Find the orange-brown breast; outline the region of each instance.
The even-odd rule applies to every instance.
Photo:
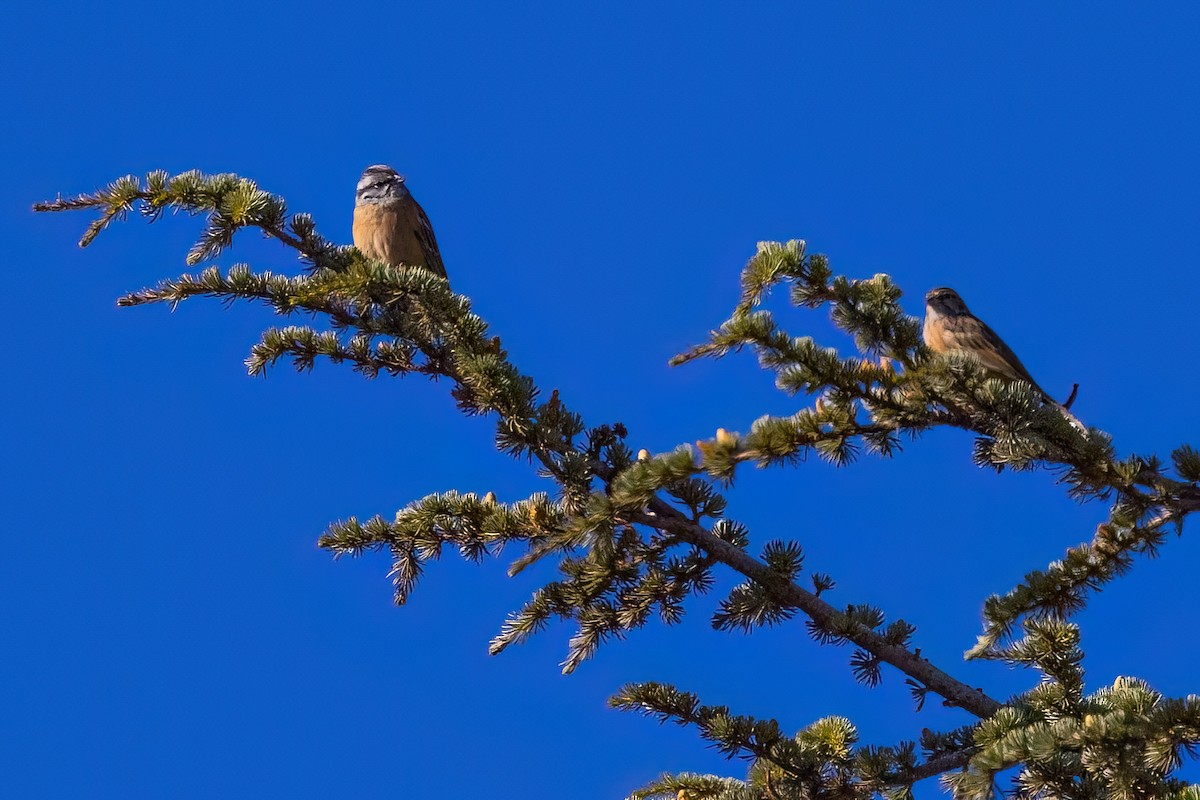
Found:
[[[934,315],[937,313],[927,309],[926,319],[923,326],[922,337],[925,343],[930,349],[936,353],[944,353],[949,349],[943,335],[943,330],[944,326],[940,324],[935,324]]]
[[[425,266],[425,258],[416,234],[416,220],[403,203],[367,203],[355,206],[352,230],[354,245],[368,257],[380,259],[393,266],[404,264]]]

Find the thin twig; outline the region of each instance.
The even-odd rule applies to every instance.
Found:
[[[966,766],[976,751],[973,747],[972,748],[945,753],[927,760],[901,776],[905,779],[900,784],[905,785],[921,781],[955,769],[960,769]]]

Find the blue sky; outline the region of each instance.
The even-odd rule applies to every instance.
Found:
[[[32,216],[30,203],[152,169],[240,172],[314,215],[325,235],[348,242],[354,182],[364,165],[386,161],[402,171],[433,221],[455,289],[470,294],[518,364],[592,422],[623,420],[635,446],[658,451],[796,408],[746,356],[670,369],[665,362],[727,316],[740,268],[758,240],[804,238],[842,274],[891,273],[915,315],[928,288],[949,283],[1011,344],[1041,384],[1057,395],[1079,381],[1078,416],[1113,433],[1120,451],[1163,454],[1196,436],[1195,322],[1200,120],[1200,12],[1185,4],[857,4],[790,8],[612,4],[602,11],[529,4],[286,4],[55,4],[10,9],[0,39],[2,261],[10,298],[0,460],[6,652],[0,664],[0,794],[25,798],[534,796],[619,797],[665,769],[744,774],[703,747],[694,733],[605,709],[605,698],[628,680],[663,680],[794,730],[825,714],[851,716],[868,742],[884,744],[968,719],[937,704],[914,717],[903,677],[891,670],[873,691],[850,679],[847,650],[817,647],[798,623],[746,636],[714,634],[706,621],[720,593],[700,600],[681,627],[647,627],[564,678],[565,625],[491,659],[485,643],[547,572],[504,578],[504,563],[434,565],[407,608],[393,608],[383,556],[334,563],[314,542],[331,519],[386,513],[435,490],[492,491],[509,501],[543,488],[529,468],[494,451],[490,422],[457,416],[444,384],[362,379],[335,367],[249,379],[241,360],[271,318],[260,308],[115,309],[115,296],[178,273],[199,221],[182,217],[120,225],[80,252],[84,215]],[[891,460],[742,474],[729,500],[758,542],[790,536],[804,544],[810,566],[839,580],[833,603],[872,602],[916,625],[923,654],[998,697],[1026,688],[1034,676],[960,659],[979,631],[981,602],[1090,536],[1105,508],[1072,503],[1048,473],[994,475],[971,466],[969,435],[939,430]],[[1132,673],[1172,696],[1197,690],[1194,575],[1200,546],[1187,534],[1096,598],[1082,618],[1090,688]],[[284,249],[246,235],[227,258],[280,272],[299,268]],[[786,314],[788,327],[845,346],[820,313]]]

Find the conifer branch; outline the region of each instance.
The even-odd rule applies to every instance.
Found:
[[[678,690],[668,685],[653,683],[628,684],[609,699],[609,706],[626,711],[638,711],[656,717],[662,722],[671,721],[696,727],[700,730],[702,737],[710,741],[717,750],[729,758],[739,755],[748,755],[768,761],[784,770],[793,778],[802,778],[802,773],[790,765],[802,760],[803,755],[796,743],[784,734],[775,720],[758,720],[752,717],[729,714],[728,707],[701,705],[696,695]]]
[[[635,521],[665,530],[713,555],[722,562],[764,587],[787,606],[800,609],[820,628],[855,644],[925,685],[931,690],[978,717],[987,718],[1002,705],[981,691],[955,679],[916,653],[888,641],[885,637],[862,625],[850,623],[843,613],[816,595],[793,582],[782,580],[776,572],[741,549],[712,535],[709,531],[685,518],[667,504],[657,501],[651,503],[647,512],[633,517]]]
[[[920,341],[918,323],[899,308],[900,290],[883,274],[859,282],[833,276],[825,257],[807,255],[802,240],[784,244],[764,242],[742,272],[742,296],[730,319],[710,334],[710,341],[675,358],[676,365],[700,357],[720,357],[748,346],[757,353],[762,366],[776,373],[778,387],[789,393],[819,393],[815,407],[786,419],[760,419],[746,437],[700,443],[702,469],[716,479],[731,481],[737,464],[751,460],[761,465],[795,462],[810,448],[841,465],[857,455],[856,439],[885,456],[898,447],[898,434],[913,436],[933,426],[950,426],[977,434],[974,461],[999,470],[1045,467],[1059,472],[1071,495],[1079,499],[1115,499],[1109,521],[1100,526],[1091,544],[1078,546],[1044,572],[1034,572],[1006,596],[989,598],[985,605],[985,630],[970,657],[1004,657],[998,647],[1025,615],[1064,617],[1084,607],[1088,595],[1131,567],[1135,554],[1154,554],[1163,542],[1168,522],[1180,528],[1186,515],[1200,508],[1200,453],[1185,445],[1172,455],[1180,480],[1166,476],[1155,458],[1118,459],[1108,436],[1099,430],[1081,431],[1056,406],[1043,403],[1029,385],[989,379],[971,358],[934,356]],[[770,312],[755,309],[775,284],[790,284],[792,304],[812,308],[828,306],[835,325],[854,336],[859,351],[866,355],[882,354],[881,359],[843,358],[833,349],[818,347],[810,337],[793,337],[779,328]]]
[[[697,696],[660,683],[627,684],[609,700],[609,705],[620,710],[641,713],[662,721],[696,728],[706,741],[728,758],[739,756],[753,761],[749,781],[737,785],[771,789],[774,782],[791,797],[797,790],[813,798],[847,791],[864,798],[887,787],[906,787],[923,780],[966,766],[975,747],[936,753],[917,765],[912,745],[907,743],[895,748],[854,748],[859,735],[853,725],[842,717],[829,717],[812,723],[793,737],[785,736],[776,721],[731,714],[727,707],[701,705]],[[696,776],[665,776],[633,795],[651,797],[656,791],[686,789]],[[729,780],[706,776],[711,786],[726,787]]]
[[[149,173],[144,181],[133,175],[127,175],[92,193],[37,203],[32,207],[39,212],[57,212],[69,210],[100,209],[100,217],[90,225],[79,242],[79,247],[86,247],[115,220],[124,220],[130,211],[137,209],[152,223],[168,210],[207,215],[207,227],[188,255],[187,264],[193,265],[215,257],[231,243],[235,232],[242,227],[255,227],[299,252],[314,267],[338,269],[346,264],[347,251],[317,235],[311,217],[305,214],[289,215],[282,199],[258,188],[253,181],[232,174],[204,175],[196,169],[173,177],[160,170]]]
[[[1181,752],[1194,756],[1200,740],[1200,698],[1165,699],[1141,680],[1119,677],[1114,684],[1084,698],[1080,686],[1066,687],[1053,680],[1042,685],[1015,704],[1005,708],[979,726],[974,737],[979,748],[967,770],[943,777],[944,784],[961,800],[985,800],[992,797],[995,774],[1012,767],[1022,767],[1015,783],[1034,796],[1104,798],[1171,797],[1185,785],[1168,775],[1181,764]]]
[[[206,215],[207,225],[187,258],[190,265],[217,256],[243,227],[255,227],[300,252],[308,270],[298,278],[255,272],[243,265],[181,277],[123,297],[119,305],[171,304],[198,296],[263,302],[282,316],[303,312],[329,319],[332,332],[294,325],[268,330],[246,361],[255,375],[284,357],[306,370],[320,357],[351,364],[364,375],[417,373],[448,380],[460,411],[497,418],[496,443],[515,457],[535,459],[560,492],[506,504],[489,495],[444,493],[412,502],[394,517],[334,523],[319,542],[337,555],[389,549],[397,602],[405,602],[428,562],[452,547],[470,561],[497,554],[510,542],[527,548],[513,570],[555,553],[563,579],[542,587],[491,643],[494,653],[539,631],[552,616],[578,623],[564,666],[569,672],[606,640],[643,625],[654,611],[668,625],[681,619],[684,600],[712,585],[711,568],[721,563],[749,579],[724,600],[713,624],[748,628],[787,619],[798,609],[820,643],[855,643],[852,664],[860,681],[877,683],[882,662],[903,671],[920,697],[931,691],[982,719],[972,740],[938,746],[918,765],[910,745],[861,750],[849,761],[850,723],[822,720],[792,740],[764,722],[696,711],[692,720],[727,752],[747,752],[757,760],[746,787],[780,797],[786,783],[847,797],[892,788],[970,764],[944,780],[962,800],[989,797],[996,772],[1021,763],[1024,792],[1089,797],[1179,794],[1182,785],[1167,776],[1200,742],[1200,700],[1166,700],[1129,678],[1084,698],[1077,633],[1065,620],[1095,591],[1165,542],[1166,529],[1200,508],[1200,452],[1186,445],[1172,453],[1175,478],[1155,458],[1118,458],[1108,437],[1097,429],[1081,432],[1024,384],[991,380],[969,359],[933,356],[921,343],[918,324],[899,307],[900,289],[884,274],[860,281],[832,275],[826,258],[806,255],[803,242],[763,243],[742,274],[742,295],[731,319],[675,363],[751,347],[785,392],[818,394],[813,407],[784,418],[761,418],[744,436],[719,430],[714,439],[652,458],[635,459],[619,423],[589,428],[553,394],[544,402],[535,383],[517,370],[467,300],[423,268],[393,268],[321,238],[306,215],[289,215],[282,200],[235,176],[156,173],[142,181],[130,175],[95,193],[37,205],[36,210],[98,209],[80,246],[135,208],[152,221],[168,209]],[[1112,512],[1093,540],[985,606],[985,633],[969,655],[1037,667],[1047,680],[1008,706],[950,676],[907,647],[913,628],[899,619],[885,627],[882,612],[868,606],[833,607],[821,596],[834,582],[814,573],[812,592],[797,584],[802,553],[794,542],[770,542],[755,559],[746,528],[724,516],[725,501],[713,485],[732,481],[738,464],[794,464],[812,451],[842,466],[863,450],[891,456],[902,440],[939,425],[976,433],[975,462],[998,469],[1055,469],[1074,498],[1112,500]],[[860,355],[849,358],[779,329],[770,313],[754,309],[774,284],[787,282],[795,305],[828,308],[837,327],[853,336]],[[675,776],[681,783],[740,796],[732,783]],[[1020,625],[1024,638],[1002,645]]]
[[[927,759],[912,769],[898,776],[901,780],[895,781],[899,784],[909,785],[956,770],[962,769],[967,765],[976,751],[971,748],[962,750],[944,753]]]
[[[465,299],[450,292],[446,282],[420,268],[395,268],[366,260],[353,249],[338,249],[321,239],[305,217],[294,237],[285,233],[286,205],[243,178],[186,173],[173,179],[153,172],[143,184],[130,176],[95,194],[37,206],[41,211],[99,207],[116,219],[140,202],[151,221],[166,208],[208,214],[208,225],[189,261],[217,254],[241,227],[258,227],[298,249],[315,242],[319,253],[337,253],[337,263],[296,278],[254,272],[240,264],[223,275],[215,267],[127,295],[120,304],[177,303],[194,296],[264,301],[281,315],[303,311],[328,316],[337,330],[356,332],[350,341],[296,327],[266,334],[247,362],[257,372],[279,357],[290,354],[303,369],[318,355],[353,362],[364,373],[417,371],[451,379],[459,406],[469,414],[496,413],[500,418],[498,442],[515,455],[534,456],[564,489],[567,505],[532,504],[544,512],[532,527],[513,534],[540,548],[568,550],[585,542],[591,555],[582,561],[564,560],[570,580],[547,587],[492,645],[495,651],[539,628],[549,614],[574,616],[581,625],[566,666],[569,671],[602,640],[642,623],[655,602],[667,621],[679,619],[681,598],[708,585],[709,557],[722,561],[774,593],[782,604],[803,610],[828,640],[847,639],[976,714],[986,716],[998,703],[935,669],[903,647],[843,613],[683,515],[658,494],[664,490],[683,492],[702,516],[719,517],[725,502],[692,479],[698,470],[690,450],[635,465],[627,448],[611,436],[582,454],[573,440],[585,426],[554,396],[537,406],[535,384],[513,368]],[[363,527],[353,520],[333,526],[320,543],[339,553],[386,546],[394,552],[397,602],[405,601],[425,559],[437,556],[445,542],[455,542],[472,554],[487,550],[479,511],[448,495],[425,498],[399,514],[395,524],[376,518]],[[832,399],[826,411],[762,424],[746,441],[768,458],[785,458],[809,446],[844,463],[856,436],[871,441],[878,450],[891,451],[891,424],[860,424],[855,417],[851,398],[883,400],[883,394],[866,389]],[[895,299],[899,293],[883,275],[861,285],[835,278],[830,291],[813,292],[808,302],[847,297]],[[902,329],[887,349],[907,364],[915,330],[892,310],[859,326],[860,331]],[[656,543],[643,543],[634,531],[613,528],[624,507],[638,507],[640,497],[652,515],[627,517],[669,535]],[[689,556],[686,567],[671,561],[675,577],[662,578],[665,550],[679,540],[699,548],[707,556]],[[737,442],[722,437],[702,458],[712,470],[718,451],[735,454]],[[853,372],[857,381],[886,380],[887,370],[860,363]],[[622,508],[616,508],[591,486],[593,476],[601,478]],[[806,344],[795,352],[816,356],[826,370],[835,363]],[[370,344],[376,336],[388,337],[389,362]],[[513,527],[489,514],[487,522],[505,532]],[[103,226],[84,237],[89,243]]]

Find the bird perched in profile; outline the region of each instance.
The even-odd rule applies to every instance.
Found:
[[[983,368],[989,376],[1006,380],[1019,380],[1028,383],[1045,402],[1057,408],[1073,427],[1086,435],[1086,427],[1070,413],[1067,408],[1053,399],[1036,382],[1016,355],[989,326],[972,314],[958,293],[946,286],[930,290],[926,296],[926,314],[922,334],[925,344],[935,353],[944,354],[958,352],[972,356]]]
[[[405,178],[387,165],[372,165],[365,169],[357,185],[352,232],[354,245],[367,257],[381,260],[393,266],[406,265],[420,265],[445,279],[447,275],[430,221],[405,184]]]
[[[971,313],[957,292],[947,287],[931,289],[926,296],[926,315],[922,333],[925,344],[934,352],[940,354],[960,352],[973,356],[991,377],[1028,382],[1046,401],[1054,402],[1032,377],[1016,355],[991,328]]]

